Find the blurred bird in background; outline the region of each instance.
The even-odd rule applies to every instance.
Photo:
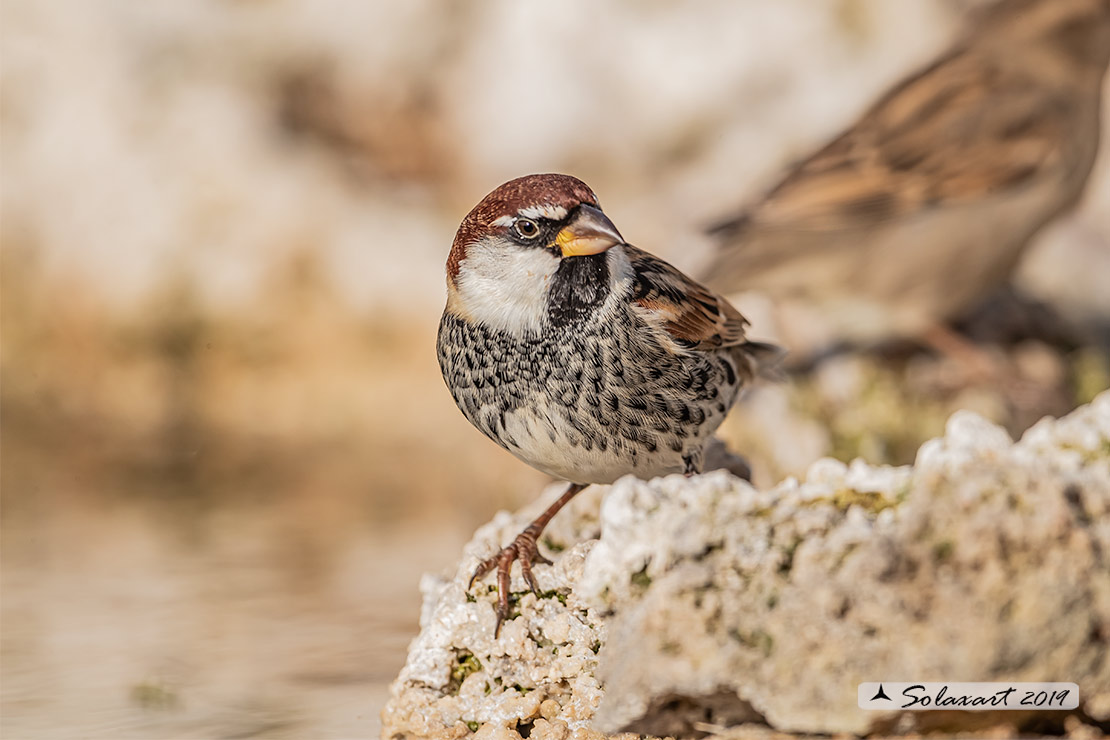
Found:
[[[711,228],[716,250],[703,278],[713,289],[728,293],[756,290],[767,293],[781,307],[780,330],[794,358],[817,355],[839,344],[872,344],[899,338],[919,339],[942,350],[968,347],[944,325],[963,316],[1008,281],[1033,234],[1079,201],[1097,153],[1102,80],[1110,57],[1110,0],[1003,0],[979,11],[961,40],[937,61],[902,81],[878,100],[854,125],[802,162],[752,205]]]

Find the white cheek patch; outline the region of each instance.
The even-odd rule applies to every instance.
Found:
[[[462,307],[471,319],[498,330],[517,336],[541,331],[546,317],[546,299],[551,279],[559,267],[559,258],[548,250],[478,241],[469,245],[456,279],[457,295]]]

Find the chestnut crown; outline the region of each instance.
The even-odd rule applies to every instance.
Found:
[[[615,228],[601,212],[597,197],[583,181],[569,175],[546,173],[525,176],[506,182],[485,196],[464,218],[456,234],[447,264],[448,278],[454,279],[470,245],[489,237],[498,237],[523,247],[532,246],[562,247],[562,257],[588,253],[600,246],[602,238],[608,245],[622,241]],[[564,228],[569,220],[577,221],[577,228],[572,230]],[[586,242],[591,238],[597,239],[589,246]],[[569,245],[570,240],[575,240],[577,245]]]

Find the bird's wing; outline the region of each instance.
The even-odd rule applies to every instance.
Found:
[[[703,351],[746,344],[747,320],[726,300],[664,261],[631,245],[623,245],[634,271],[633,302],[668,333],[681,347]]]
[[[1067,143],[1068,112],[1045,83],[1007,73],[982,56],[962,49],[938,61],[888,92],[855,125],[811,156],[746,212],[709,230],[727,239],[753,229],[781,229],[799,232],[826,232],[872,225],[950,203],[974,200],[1024,184],[1060,159],[1061,150]]]

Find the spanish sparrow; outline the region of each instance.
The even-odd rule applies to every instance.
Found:
[[[497,566],[499,594],[497,629],[508,613],[511,562],[519,559],[526,584],[537,591],[532,562],[547,562],[537,553],[537,537],[556,512],[589,483],[609,483],[630,472],[642,478],[700,471],[707,441],[735,402],[741,388],[780,354],[775,346],[746,340],[746,321],[734,307],[665,262],[627,243],[601,209],[595,194],[581,181],[566,175],[540,173],[507,182],[486,196],[462,221],[447,262],[447,304],[440,323],[437,350],[443,377],[460,410],[479,430],[529,465],[571,483],[565,494],[497,554],[480,564],[475,579]]]
[[[853,126],[803,161],[757,202],[710,230],[717,240],[714,258],[704,274],[708,285],[724,292],[759,290],[788,305],[805,306],[832,331],[824,340],[872,341],[925,335],[945,321],[959,317],[1010,277],[1027,243],[1040,228],[1078,201],[1092,167],[1098,143],[1101,86],[1110,54],[1110,0],[1008,0],[984,8],[963,38],[939,60],[901,82],[879,99]]]

